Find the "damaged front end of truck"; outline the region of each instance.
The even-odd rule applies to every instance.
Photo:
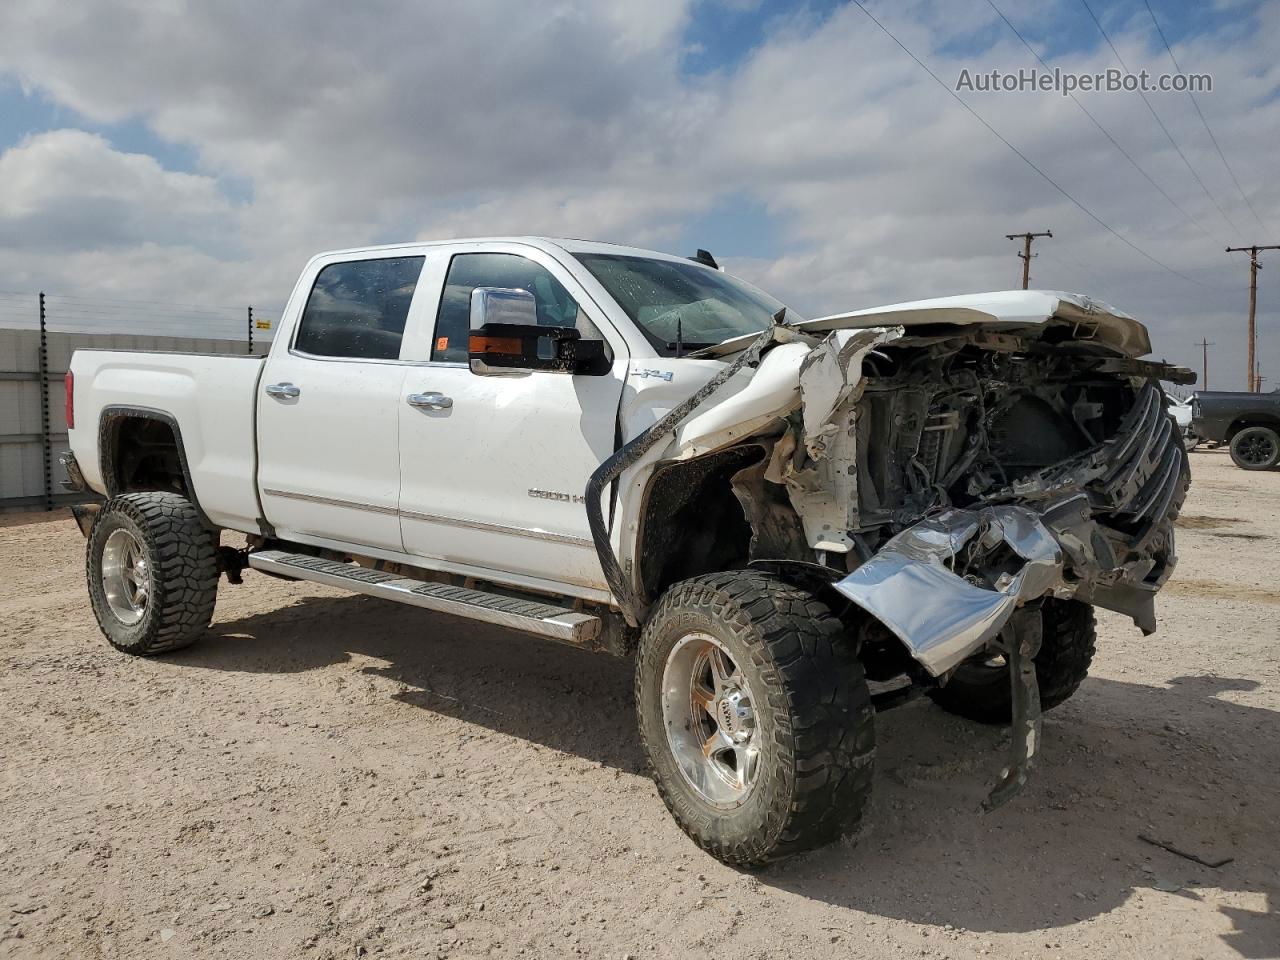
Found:
[[[588,505],[606,573],[625,616],[638,624],[651,597],[613,558],[599,505],[601,490],[665,440],[652,472],[737,453],[728,481],[752,533],[744,562],[784,570],[861,609],[874,628],[857,632],[861,655],[873,680],[903,674],[917,687],[942,686],[962,664],[998,658],[1008,667],[1014,731],[1010,768],[987,802],[994,807],[1011,797],[1025,780],[1038,743],[1040,710],[1034,660],[1041,641],[1040,606],[1047,601],[1076,600],[1125,614],[1146,634],[1155,630],[1154,598],[1175,565],[1173,525],[1190,484],[1187,456],[1165,404],[1160,381],[1191,382],[1189,370],[1139,359],[1151,349],[1143,326],[1106,305],[1071,295],[1021,292],[909,304],[793,325],[778,324],[748,345],[724,345],[709,352],[731,361],[722,372],[603,464],[588,488]]]

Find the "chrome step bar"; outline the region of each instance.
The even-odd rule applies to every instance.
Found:
[[[539,601],[510,597],[443,583],[405,578],[400,575],[318,557],[275,550],[251,553],[247,561],[251,568],[291,579],[316,582],[355,592],[514,629],[574,644],[588,645],[599,636],[601,625],[599,617]]]

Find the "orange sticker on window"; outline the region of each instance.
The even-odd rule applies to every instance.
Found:
[[[436,350],[440,351],[447,350],[449,339],[446,335],[445,337],[438,337],[436,343]]]

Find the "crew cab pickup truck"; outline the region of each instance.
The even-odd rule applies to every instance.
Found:
[[[1188,463],[1159,381],[1190,382],[1190,371],[1140,359],[1151,350],[1144,326],[1105,304],[1068,293],[1017,291],[920,301],[808,320],[720,268],[705,250],[692,259],[593,242],[518,238],[411,244],[320,254],[301,273],[267,358],[108,351],[77,351],[69,380],[69,472],[107,501],[77,512],[87,539],[87,582],[92,609],[109,643],[130,654],[159,654],[193,643],[210,622],[220,576],[237,583],[246,568],[491,623],[635,659],[637,725],[659,792],[681,827],[704,849],[731,864],[762,864],[837,838],[859,823],[872,784],[873,710],[925,692],[945,709],[979,721],[1015,725],[1008,768],[987,800],[994,808],[1022,786],[1037,748],[1041,710],[1060,704],[1082,683],[1094,652],[1093,605],[1124,612],[1146,633],[1155,630],[1154,597],[1175,564],[1173,524],[1189,483]],[[247,550],[219,544],[222,530],[247,534]]]
[[[1191,430],[1201,440],[1229,445],[1230,454],[1236,465],[1246,470],[1264,470],[1273,468],[1280,464],[1280,390],[1266,393],[1215,391],[1201,391],[1194,395],[1191,402],[1192,413]]]

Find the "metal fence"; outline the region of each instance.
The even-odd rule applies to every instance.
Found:
[[[159,302],[0,292],[0,511],[47,510],[86,499],[84,495],[67,491],[61,484],[66,478],[57,456],[67,448],[64,378],[76,349],[165,350],[261,355],[267,351],[279,310],[205,307]]]

